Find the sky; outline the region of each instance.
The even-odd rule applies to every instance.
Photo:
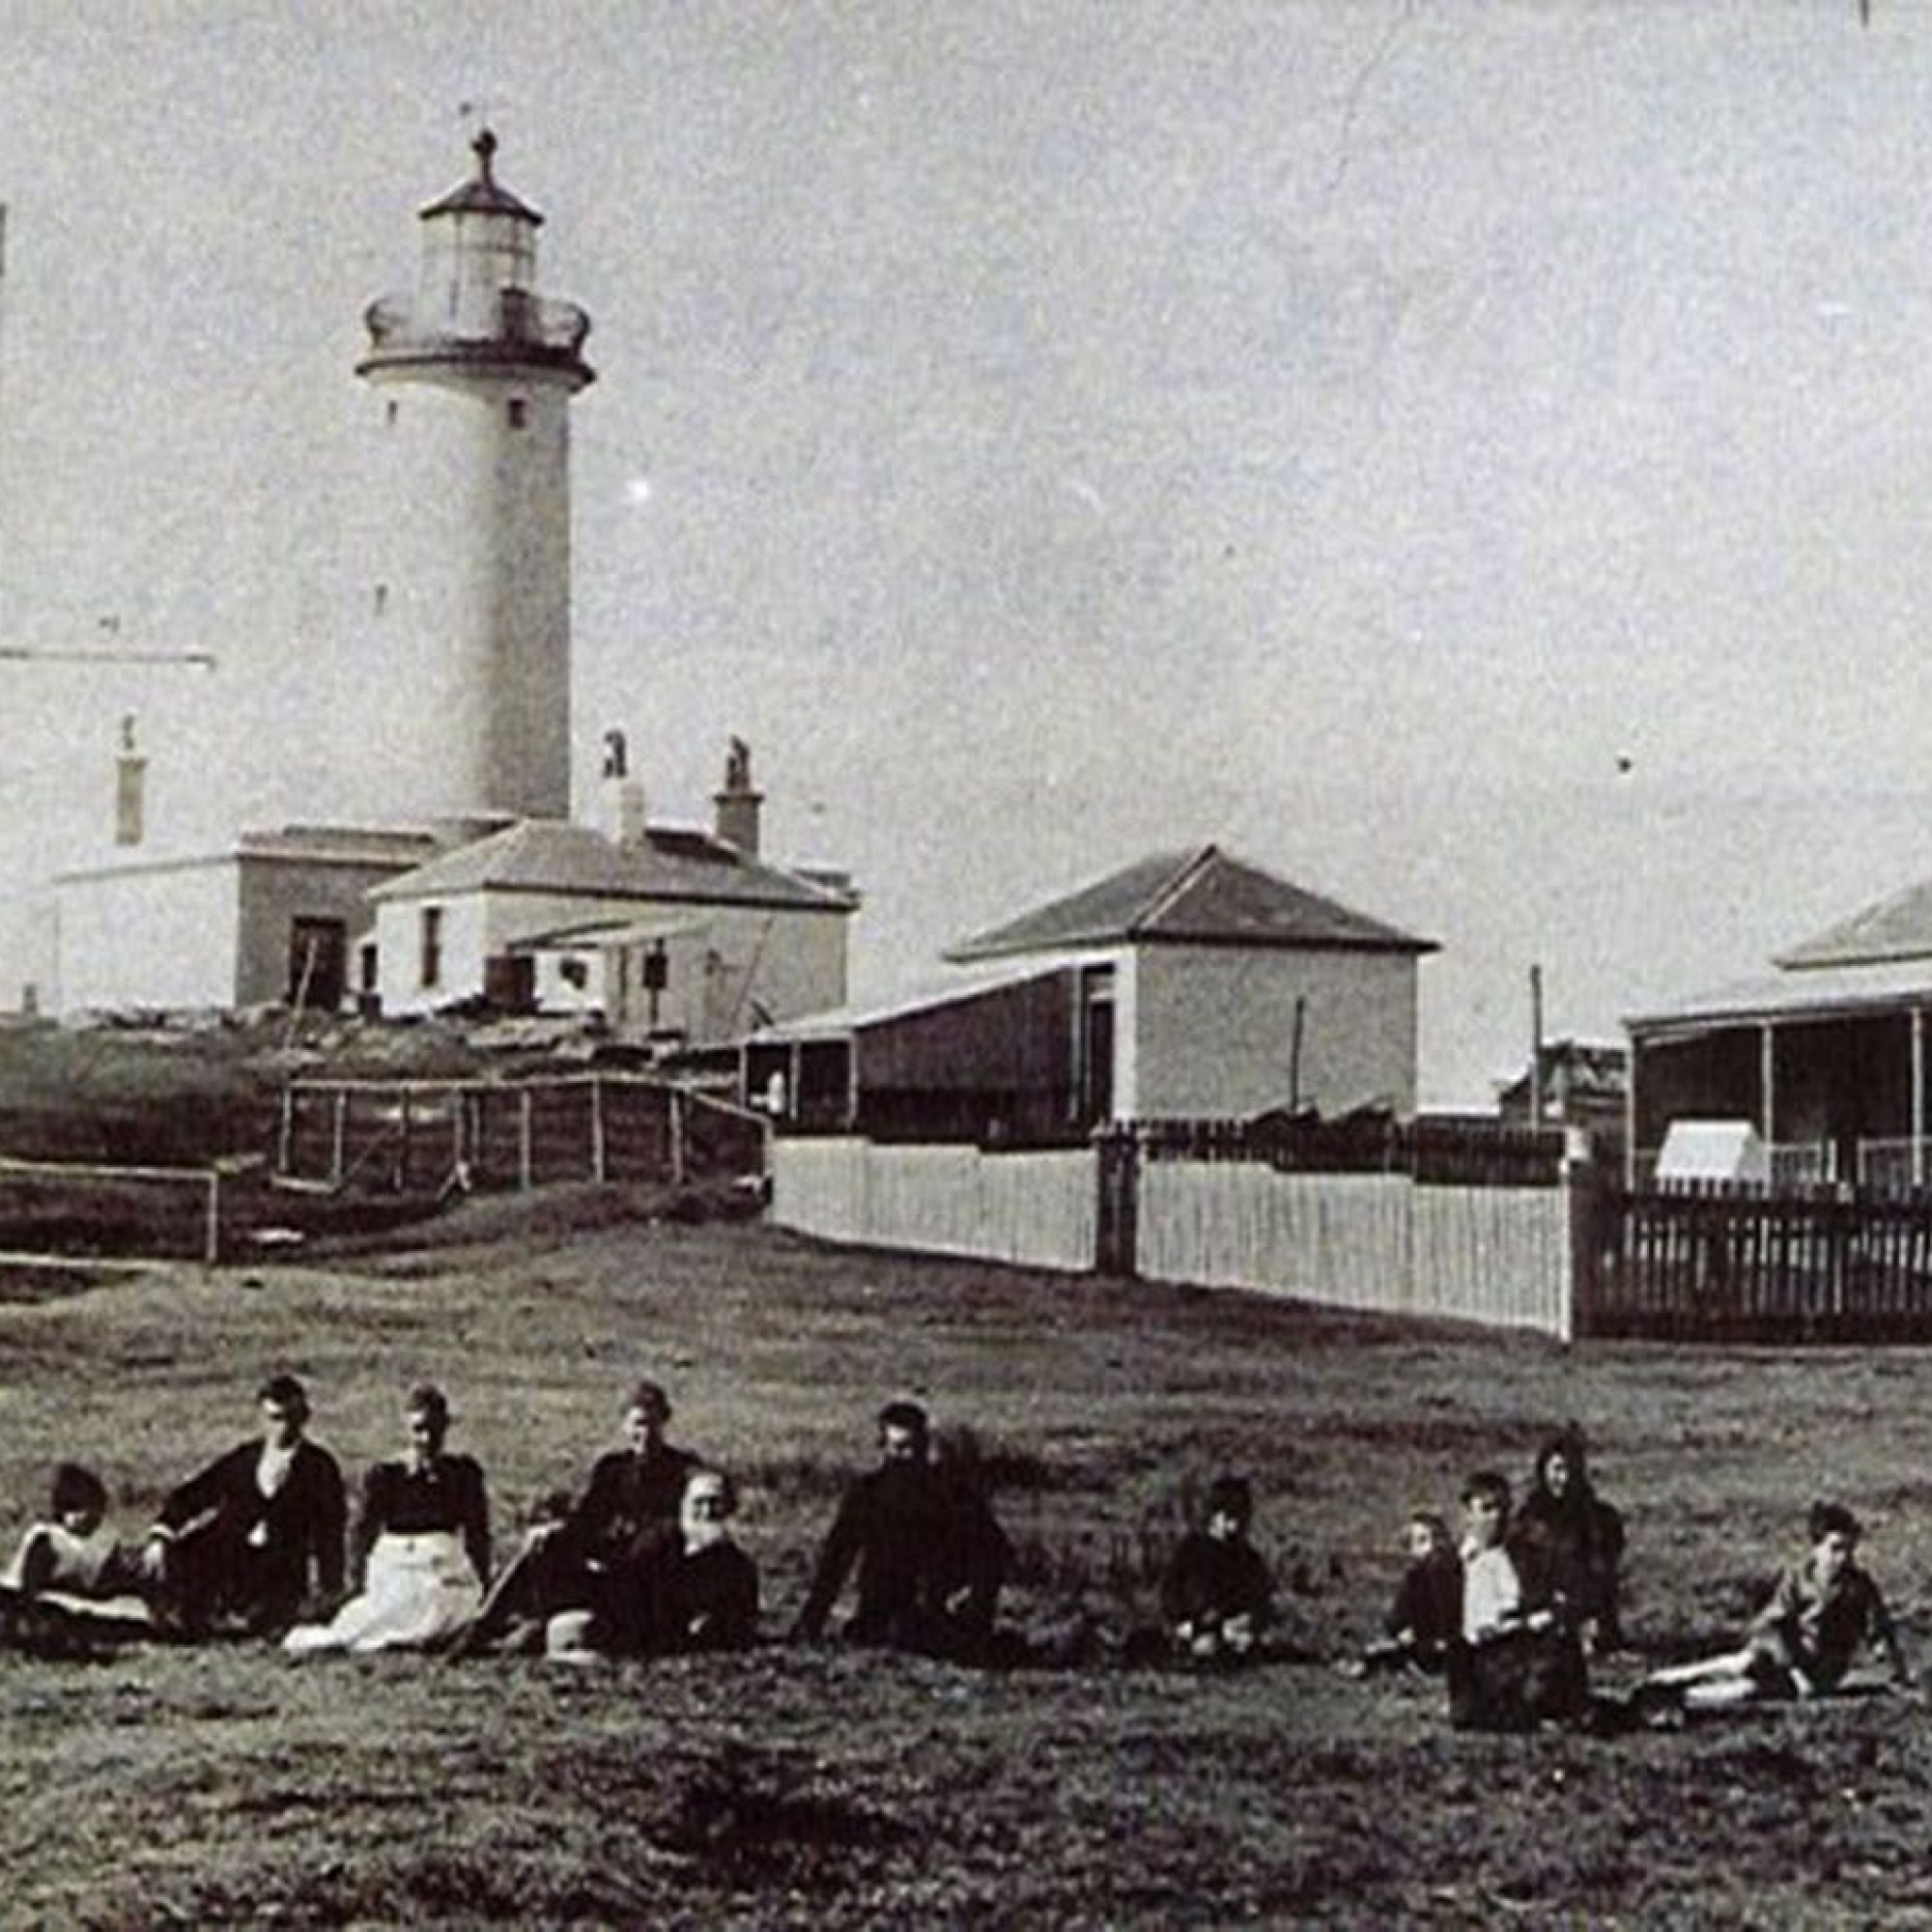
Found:
[[[466,176],[478,105],[499,134],[498,178],[544,213],[539,285],[589,309],[597,383],[573,405],[578,803],[588,812],[602,731],[623,725],[657,818],[704,821],[731,734],[753,744],[772,855],[850,866],[867,900],[853,931],[853,990],[869,998],[926,975],[945,945],[1149,853],[1209,841],[1442,947],[1422,965],[1422,1097],[1481,1105],[1527,1058],[1530,966],[1542,967],[1546,1032],[1616,1038],[1623,1016],[1760,971],[1770,953],[1932,872],[1932,4],[1846,0],[979,0],[968,6],[644,0],[459,7],[0,0],[0,198],[9,208],[0,322],[0,649],[213,651],[215,668],[0,659],[0,999],[33,973],[39,880],[104,837],[118,719],[139,715],[156,839],[190,845],[249,826],[341,816],[327,677],[364,304],[413,278],[416,209]]]

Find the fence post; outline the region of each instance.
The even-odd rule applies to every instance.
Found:
[[[606,1126],[603,1101],[604,1084],[602,1077],[593,1075],[591,1083],[591,1120],[590,1124],[592,1179],[601,1185],[607,1179]]]
[[[339,1189],[344,1179],[346,1119],[348,1089],[338,1086],[335,1090],[333,1115],[330,1176],[331,1187]]]
[[[668,1089],[668,1130],[672,1185],[682,1187],[686,1179],[686,1138],[682,1090],[674,1085]]]
[[[401,1094],[397,1158],[395,1169],[395,1190],[399,1195],[408,1191],[412,1116],[410,1092],[406,1087]]]
[[[532,1184],[532,1095],[528,1087],[525,1086],[519,1094],[519,1183],[522,1191],[528,1191]]]
[[[1558,1339],[1566,1344],[1594,1332],[1601,1289],[1604,1243],[1603,1217],[1609,1198],[1598,1164],[1592,1158],[1566,1161],[1560,1184],[1566,1197],[1568,1231],[1564,1292],[1558,1313]]]
[[[1141,1150],[1139,1137],[1130,1123],[1119,1123],[1100,1129],[1094,1138],[1097,1207],[1095,1267],[1098,1272],[1132,1278],[1137,1274],[1137,1181]]]
[[[294,1085],[290,1083],[285,1085],[282,1099],[277,1156],[277,1172],[285,1176],[290,1175],[294,1133]]]

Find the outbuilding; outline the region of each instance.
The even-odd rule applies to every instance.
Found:
[[[802,1122],[910,1137],[1036,1140],[1083,1132],[1107,1120],[1246,1118],[1278,1108],[1340,1113],[1374,1105],[1406,1117],[1416,1107],[1417,964],[1435,945],[1293,885],[1210,845],[1150,857],[950,949],[951,979],[864,1010],[826,1013],[759,1032],[747,1048],[744,1078],[748,1096]]]

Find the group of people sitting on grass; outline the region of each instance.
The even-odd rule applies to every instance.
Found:
[[[47,1519],[30,1527],[0,1585],[0,1634],[49,1649],[146,1636],[268,1635],[295,1656],[393,1649],[531,1653],[569,1662],[749,1646],[758,1634],[759,1575],[730,1530],[738,1497],[730,1476],[665,1439],[671,1406],[659,1383],[639,1381],[624,1404],[624,1446],[597,1459],[582,1494],[547,1497],[510,1563],[494,1572],[487,1485],[476,1460],[446,1447],[451,1412],[440,1389],[420,1384],[406,1400],[407,1452],[368,1469],[353,1533],[336,1459],[308,1436],[309,1404],[298,1380],[279,1374],[258,1389],[261,1430],[169,1492],[140,1545],[114,1535],[100,1479],[74,1463],[56,1470]],[[1355,1676],[1399,1669],[1440,1673],[1458,1727],[1513,1730],[1601,1716],[1588,1685],[1590,1659],[1620,1648],[1619,1587],[1626,1534],[1620,1514],[1595,1492],[1581,1436],[1573,1428],[1545,1443],[1520,1509],[1503,1475],[1482,1470],[1463,1484],[1461,1547],[1438,1515],[1418,1511],[1405,1527],[1407,1561],[1381,1639],[1343,1667]],[[966,1662],[996,1656],[995,1607],[1014,1553],[976,1480],[936,1458],[924,1409],[895,1401],[878,1412],[878,1463],[844,1490],[791,1632],[801,1641],[822,1637],[848,1580],[857,1579],[846,1639]],[[1808,1553],[1785,1573],[1740,1649],[1651,1672],[1619,1709],[1621,1717],[1667,1722],[1686,1711],[1833,1690],[1866,1645],[1876,1646],[1900,1683],[1913,1673],[1879,1590],[1856,1559],[1861,1526],[1841,1505],[1821,1502],[1811,1511]],[[1207,1489],[1198,1525],[1179,1542],[1162,1575],[1159,1652],[1195,1663],[1238,1664],[1263,1653],[1275,1611],[1270,1568],[1249,1539],[1254,1498],[1246,1478],[1225,1474]]]
[[[106,1490],[93,1472],[69,1463],[55,1471],[48,1519],[31,1526],[0,1586],[0,1626],[17,1640],[48,1647],[154,1635],[189,1639],[235,1634],[276,1638],[291,1655],[405,1649],[533,1652],[566,1662],[747,1646],[756,1635],[760,1592],[755,1565],[731,1536],[737,1495],[730,1476],[665,1439],[671,1406],[659,1383],[640,1381],[626,1399],[623,1447],[597,1459],[582,1495],[546,1498],[513,1560],[494,1574],[487,1485],[476,1460],[446,1448],[451,1411],[440,1389],[421,1384],[406,1400],[408,1451],[368,1470],[352,1536],[341,1471],[332,1454],[309,1438],[307,1395],[293,1376],[274,1376],[258,1389],[261,1430],[168,1493],[140,1545],[122,1543],[106,1520]],[[879,1464],[847,1488],[826,1538],[794,1634],[817,1638],[855,1570],[857,1605],[844,1633],[852,1639],[965,1660],[984,1653],[1011,1549],[979,1489],[934,1463],[926,1412],[913,1402],[894,1402],[878,1415]]]
[[[1385,1670],[1422,1670],[1446,1678],[1452,1724],[1467,1729],[1519,1730],[1548,1723],[1674,1724],[1690,1712],[1822,1694],[1836,1690],[1865,1649],[1878,1652],[1895,1684],[1909,1687],[1916,1678],[1879,1588],[1856,1558],[1862,1529],[1851,1511],[1833,1501],[1813,1504],[1807,1522],[1808,1551],[1785,1569],[1737,1649],[1652,1671],[1617,1703],[1591,1696],[1590,1661],[1622,1647],[1618,1594],[1626,1534],[1620,1514],[1594,1491],[1580,1433],[1572,1428],[1548,1440],[1538,1457],[1528,1494],[1514,1513],[1509,1480],[1493,1470],[1478,1471],[1462,1488],[1463,1534],[1459,1547],[1439,1515],[1418,1510],[1404,1527],[1407,1561],[1386,1621],[1385,1636],[1343,1667],[1356,1677]]]

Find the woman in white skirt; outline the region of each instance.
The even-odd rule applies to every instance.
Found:
[[[463,1627],[477,1612],[489,1580],[490,1551],[487,1494],[482,1470],[474,1459],[443,1450],[450,1418],[447,1401],[437,1387],[423,1383],[411,1391],[407,1406],[410,1451],[403,1460],[376,1463],[367,1474],[354,1550],[362,1588],[326,1624],[298,1626],[284,1638],[284,1647],[295,1656],[333,1650],[357,1652],[431,1646]]]

